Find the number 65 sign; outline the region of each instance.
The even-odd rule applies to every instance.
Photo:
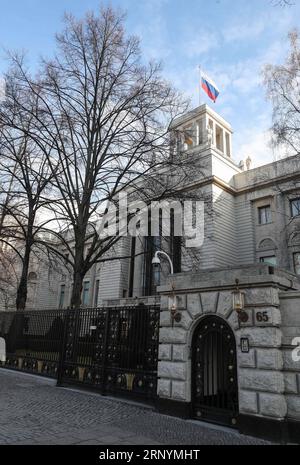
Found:
[[[269,320],[269,316],[267,311],[259,311],[257,312],[256,313],[256,321],[261,323],[266,322],[270,321]]]

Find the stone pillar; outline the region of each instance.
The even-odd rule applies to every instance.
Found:
[[[167,296],[162,296],[161,299],[159,359],[158,366],[158,395],[160,399],[160,411],[168,410],[168,401],[175,401],[177,402],[174,414],[185,417],[189,417],[189,406],[186,404],[190,402],[190,364],[187,340],[188,333],[187,332],[192,320],[186,309],[186,295],[177,295],[176,298],[177,309],[181,312],[182,318],[180,323],[171,322],[170,309],[174,298]]]
[[[214,120],[213,121],[213,136],[212,145],[216,148],[216,124]]]
[[[286,291],[279,294],[282,320],[281,326],[283,337],[282,351],[284,372],[285,384],[285,396],[287,404],[287,418],[289,430],[289,436],[292,443],[300,443],[300,314],[299,310],[300,306],[300,291]]]
[[[222,136],[223,150],[223,154],[226,155],[227,155],[226,152],[226,132],[224,128],[222,128]]]
[[[245,310],[249,319],[247,323],[241,323],[241,328],[238,332],[239,338],[244,337],[249,340],[249,353],[242,353],[240,343],[238,344],[239,390],[240,431],[247,433],[252,430],[254,424],[258,424],[257,419],[265,418],[265,422],[260,422],[262,429],[274,424],[272,420],[283,422],[287,412],[287,408],[284,389],[283,361],[281,347],[282,342],[281,319],[279,303],[278,289],[272,287],[245,289]]]

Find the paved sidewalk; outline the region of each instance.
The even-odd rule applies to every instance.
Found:
[[[55,381],[41,377],[0,369],[0,444],[73,444],[126,445],[130,444],[148,445],[165,444],[170,445],[237,444],[268,444],[264,441],[246,436],[226,428],[215,427],[210,425],[194,421],[183,420],[159,414],[149,407],[101,396],[98,394],[57,387]]]

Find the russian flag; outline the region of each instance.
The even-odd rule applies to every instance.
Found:
[[[209,98],[215,102],[219,94],[219,90],[213,80],[203,73],[201,73],[201,86],[208,96]]]

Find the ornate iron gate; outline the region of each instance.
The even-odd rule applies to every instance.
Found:
[[[0,363],[3,367],[32,373],[55,378],[57,377],[61,349],[64,329],[65,314],[65,310],[31,310],[33,311],[5,312],[0,312],[0,336],[5,340],[6,346],[6,353],[4,359]]]
[[[64,339],[59,369],[58,384],[67,384],[83,386],[97,389],[103,394],[108,393],[152,400],[156,397],[157,379],[158,342],[159,320],[159,307],[140,305],[139,306],[106,308],[82,309],[75,311],[69,311],[66,317]]]
[[[228,324],[220,318],[216,316],[209,316],[201,320],[194,333],[192,344],[192,409],[193,417],[221,424],[235,426],[237,421],[238,405],[237,367],[236,360],[236,347],[235,336]]]

